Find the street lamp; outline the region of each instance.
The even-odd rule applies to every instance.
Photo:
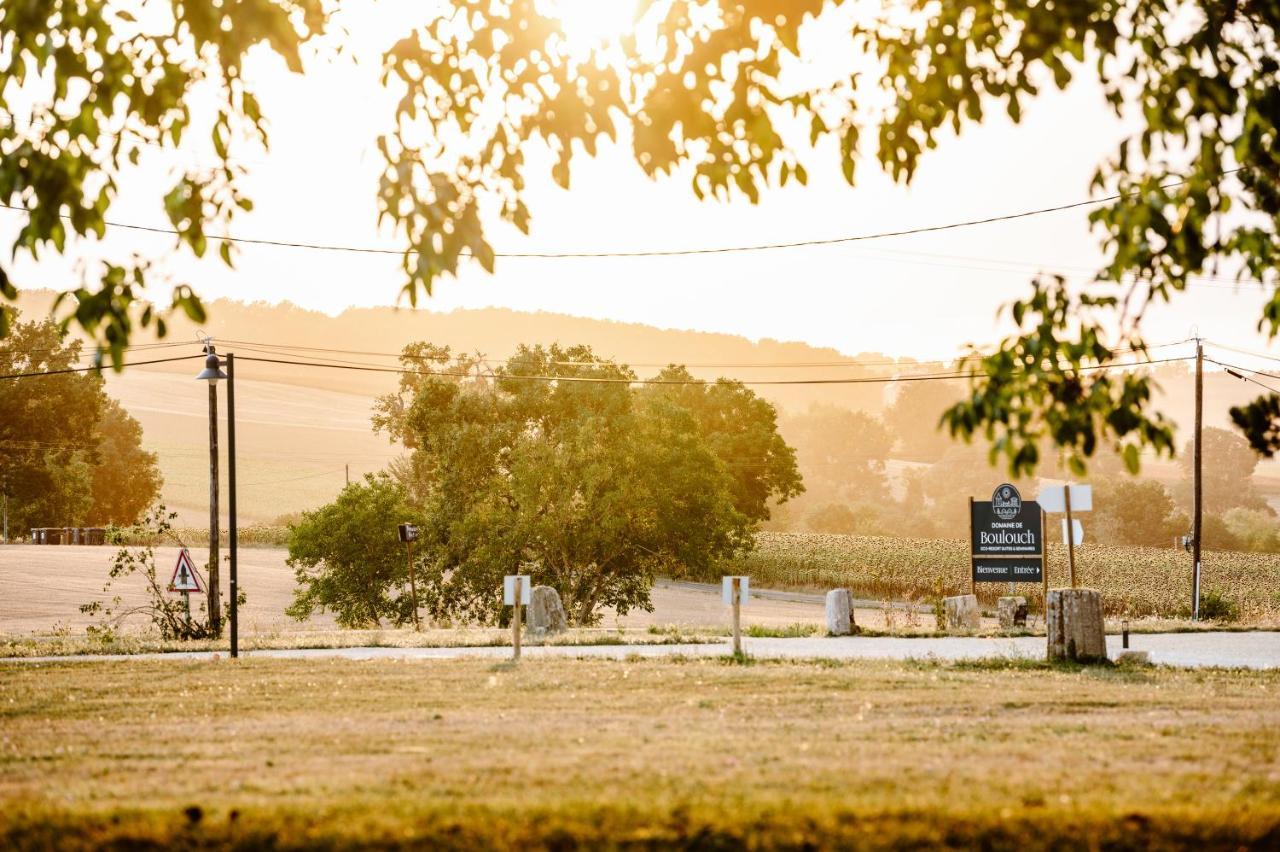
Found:
[[[230,624],[230,653],[233,658],[238,657],[238,594],[236,454],[234,400],[234,353],[228,353],[225,362],[220,362],[212,343],[206,340],[205,349],[207,355],[204,369],[195,379],[209,382],[211,501],[210,571],[209,583],[210,607],[210,625],[216,635],[220,621],[220,610],[218,598],[218,474],[216,385],[219,379],[227,379],[227,426],[228,448],[230,559],[229,568]],[[226,367],[225,374],[221,368],[224,363]]]

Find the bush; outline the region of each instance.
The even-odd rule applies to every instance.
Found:
[[[207,614],[207,596],[193,593],[190,603],[195,611],[188,610],[187,601],[171,592],[157,568],[154,547],[161,543],[186,547],[187,543],[170,524],[175,515],[160,505],[151,510],[140,524],[126,529],[112,528],[108,535],[109,543],[122,545],[115,558],[102,591],[105,598],[80,605],[82,614],[98,617],[98,621],[86,630],[91,637],[109,641],[116,637],[118,629],[128,617],[143,616],[164,640],[188,640],[220,638],[222,624],[227,624],[230,602],[223,602],[222,622],[216,629]],[[113,593],[114,583],[129,579],[141,584],[145,595],[142,603],[128,604],[122,595]],[[247,599],[242,589],[238,595],[238,604],[243,607]],[[145,542],[131,548],[128,541]]]
[[[422,516],[408,505],[405,490],[384,474],[367,475],[363,482],[349,483],[334,502],[306,514],[290,529],[288,564],[294,569],[297,585],[293,602],[285,612],[300,621],[317,611],[331,611],[340,627],[379,627],[385,619],[398,626],[415,622],[406,551],[397,534],[397,523],[422,524]],[[414,550],[415,565],[423,558],[421,550]]]
[[[1200,602],[1199,614],[1202,619],[1216,621],[1233,622],[1239,619],[1239,608],[1237,604],[1228,598],[1215,588],[1208,588],[1202,591]]]

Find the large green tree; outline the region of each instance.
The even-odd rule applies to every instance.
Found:
[[[142,425],[114,399],[105,398],[101,401],[100,416],[95,436],[97,441],[97,462],[91,469],[91,499],[86,522],[98,526],[127,526],[138,522],[159,494],[163,481],[158,468],[156,454],[142,449]]]
[[[161,482],[154,454],[143,451],[141,425],[103,392],[103,377],[92,373],[58,372],[79,366],[82,343],[68,339],[55,322],[17,322],[0,345],[0,375],[13,376],[54,371],[52,375],[0,379],[0,492],[8,496],[10,535],[21,536],[31,527],[125,524],[137,522],[159,494]]]
[[[621,612],[650,606],[649,592],[656,573],[705,568],[711,561],[748,547],[767,500],[785,498],[799,486],[790,449],[778,440],[743,440],[743,424],[726,415],[753,410],[753,401],[739,385],[716,385],[685,394],[634,387],[635,375],[627,367],[599,358],[586,346],[523,347],[491,376],[476,375],[468,358],[452,359],[448,349],[419,345],[406,348],[401,392],[378,400],[375,425],[413,447],[413,462],[397,468],[424,502],[422,601],[435,620],[494,622],[504,617],[500,596],[501,576],[521,570],[558,590],[574,623],[592,624],[605,606]],[[772,433],[773,413],[756,411],[762,431]],[[760,495],[752,490],[765,470],[773,470]],[[721,410],[724,420],[698,416]]]
[[[723,379],[708,383],[695,381],[687,369],[680,366],[670,366],[657,375],[653,384],[646,385],[649,392],[664,397],[693,415],[701,436],[732,476],[735,508],[754,522],[769,520],[771,500],[785,501],[801,494],[804,490],[795,451],[779,433],[777,413],[773,405],[760,397],[740,382]]]
[[[809,179],[806,166],[830,150],[849,184],[868,155],[898,182],[910,182],[925,152],[997,111],[1018,122],[1026,102],[1044,89],[1091,77],[1130,133],[1093,176],[1099,203],[1091,215],[1107,257],[1089,293],[1045,277],[1010,312],[1019,330],[980,360],[971,395],[947,413],[948,428],[962,436],[982,435],[1017,472],[1034,468],[1050,440],[1078,472],[1097,447],[1111,443],[1136,469],[1142,447],[1173,451],[1171,425],[1151,412],[1151,388],[1146,375],[1091,370],[1143,345],[1141,321],[1146,306],[1174,298],[1196,276],[1225,263],[1268,288],[1260,325],[1272,336],[1280,329],[1280,192],[1278,0],[1150,2],[1144,0],[1000,1],[963,4],[912,0],[879,8],[838,0],[638,0],[633,31],[612,42],[586,46],[567,37],[551,3],[534,0],[458,0],[443,4],[386,52],[383,77],[400,93],[392,131],[379,140],[387,165],[378,190],[379,215],[402,235],[408,300],[467,263],[496,264],[484,222],[493,215],[527,231],[533,218],[525,188],[536,158],[525,158],[531,139],[549,148],[554,180],[569,187],[574,156],[593,156],[602,140],[623,138],[647,175],[688,174],[698,196],[759,200],[766,188]],[[14,247],[19,254],[65,249],[69,234],[101,236],[122,173],[143,144],[176,145],[193,120],[187,104],[199,84],[216,92],[210,126],[219,167],[180,176],[163,201],[179,245],[198,253],[247,206],[228,152],[243,139],[263,136],[263,117],[239,70],[250,47],[266,44],[298,71],[304,66],[303,44],[323,31],[333,4],[318,0],[159,3],[139,21],[117,4],[36,0],[0,6],[0,82],[11,104],[0,163],[0,200],[30,213]],[[77,290],[73,317],[118,355],[134,324],[157,316],[131,307],[146,272],[145,260],[104,264],[95,285]],[[1270,393],[1235,414],[1256,448],[1272,452],[1280,443],[1280,400]],[[849,33],[842,64],[812,63],[826,42],[802,38],[801,26],[816,17]],[[198,315],[194,294],[179,288],[174,303]],[[12,300],[16,285],[0,270],[0,290]]]

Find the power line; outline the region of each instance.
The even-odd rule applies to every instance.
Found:
[[[827,246],[938,232],[1009,221],[1108,203],[1136,194],[1137,190],[1066,204],[943,224],[831,238],[723,247],[624,251],[510,252],[494,252],[494,257],[534,259],[571,259],[671,257],[757,252]],[[228,243],[319,251],[401,256],[421,253],[414,249],[396,249],[361,246],[351,246],[223,235],[205,235],[206,239]],[[176,236],[181,235],[176,229],[155,227],[105,220],[105,226],[138,232]],[[26,207],[3,203],[0,208],[32,215]],[[1162,190],[1186,184],[1186,178],[1159,185]],[[1244,166],[1223,171],[1223,176],[1242,171]],[[71,220],[70,214],[58,214],[61,219]]]
[[[846,360],[839,361],[687,363],[671,360],[660,362],[621,362],[624,366],[658,368],[676,365],[691,369],[753,369],[831,367],[866,368],[892,367],[902,369],[929,366],[947,366],[966,360],[966,355],[950,359],[917,361],[904,359],[893,361],[872,361]],[[425,357],[377,351],[298,346],[218,338],[219,342],[243,347],[266,354],[278,354],[281,350],[293,357],[292,351],[330,353],[422,361],[430,360]],[[1179,346],[1191,342],[1193,337],[1182,340],[1142,347],[1126,347],[1114,350],[1113,355],[1131,354],[1141,351],[1151,351]],[[602,362],[552,360],[545,363],[556,366],[598,366]],[[323,358],[324,361],[361,366],[378,366],[360,362],[346,361],[334,358]],[[491,365],[498,363],[481,357],[477,362]]]
[[[1259,371],[1250,370],[1243,367],[1239,367],[1214,360],[1206,358],[1209,362],[1224,368],[1228,374],[1245,381],[1250,382],[1264,389],[1273,394],[1280,395],[1280,389],[1275,388],[1252,377],[1243,374],[1247,372],[1265,376],[1269,378],[1280,378],[1271,374]]]
[[[75,343],[82,341],[73,340],[68,344],[57,347],[41,347],[22,350],[5,350],[3,354],[10,355],[24,355],[28,356],[40,353],[60,352],[68,348]],[[187,341],[180,342],[161,342],[145,344],[134,344],[124,347],[124,351],[133,351],[168,348],[190,345]],[[88,357],[95,357],[97,350],[95,351],[82,352],[75,356],[78,361]]]
[[[808,385],[875,384],[906,382],[955,380],[972,378],[970,372],[880,377],[759,380],[735,381],[744,385]],[[562,376],[507,374],[482,376],[495,380],[518,380],[577,383],[664,385],[705,385],[714,383],[707,380],[684,380],[638,379],[607,377]],[[415,371],[383,366],[338,364],[310,361],[295,361],[242,356],[238,360],[285,365],[399,374],[415,374]],[[1082,372],[1137,367],[1192,360],[1191,355],[1173,358],[1158,359],[1122,364],[1091,365],[1078,368]],[[427,375],[460,378],[477,378],[476,374],[438,371]]]
[[[0,375],[0,380],[42,377],[57,375],[101,371],[101,365],[81,368],[68,368],[56,370]],[[169,358],[130,362],[119,365],[120,367],[149,365],[197,359],[203,359],[205,355],[189,355]]]
[[[459,378],[488,378],[496,380],[508,379],[553,382],[618,384],[691,385],[704,385],[714,383],[707,380],[672,380],[611,377],[561,376],[518,374],[478,374],[450,371],[434,371],[426,375]],[[944,380],[968,378],[969,373],[938,373],[896,377],[839,378],[759,380],[738,382],[753,385],[802,385],[880,383],[900,381]],[[268,363],[282,365],[311,367],[397,374],[417,374],[417,371],[378,365],[365,365],[276,359],[247,356],[239,356],[238,361]],[[616,366],[605,363],[595,366]]]
[[[1244,355],[1274,362],[1280,362],[1280,357],[1272,355],[1216,343],[1209,341],[1205,342],[1210,346],[1237,354]]]
[[[1224,361],[1216,361],[1212,358],[1204,358],[1204,360],[1217,365],[1227,370],[1237,370],[1245,372],[1251,372],[1255,376],[1265,376],[1269,379],[1280,379],[1280,376],[1265,370],[1254,370],[1250,367],[1243,367],[1235,363],[1227,363]]]
[[[343,473],[345,469],[337,469],[335,470],[327,470],[315,473],[291,478],[275,480],[239,483],[242,486],[250,487],[259,486],[283,484],[337,474]]]

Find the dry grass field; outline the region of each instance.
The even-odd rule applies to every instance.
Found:
[[[400,452],[398,447],[372,432],[370,421],[372,395],[328,390],[317,376],[318,388],[239,378],[236,384],[239,514],[241,523],[268,522],[282,515],[312,508],[332,500],[345,483],[347,464],[353,479],[382,468]],[[208,523],[208,409],[206,384],[194,381],[189,374],[139,368],[108,376],[107,390],[144,426],[144,448],[157,453],[165,481],[161,497],[169,509],[179,512],[178,523],[195,526]],[[223,460],[220,471],[224,496],[226,492],[225,407],[219,410]],[[220,389],[220,406],[225,406],[225,397]]]
[[[731,664],[717,660],[538,660],[521,664],[250,660],[203,662],[151,661],[0,665],[0,846],[7,848],[343,848],[349,845],[432,849],[511,848],[904,848],[1274,849],[1280,842],[1280,672],[1078,669],[1029,664]]]

